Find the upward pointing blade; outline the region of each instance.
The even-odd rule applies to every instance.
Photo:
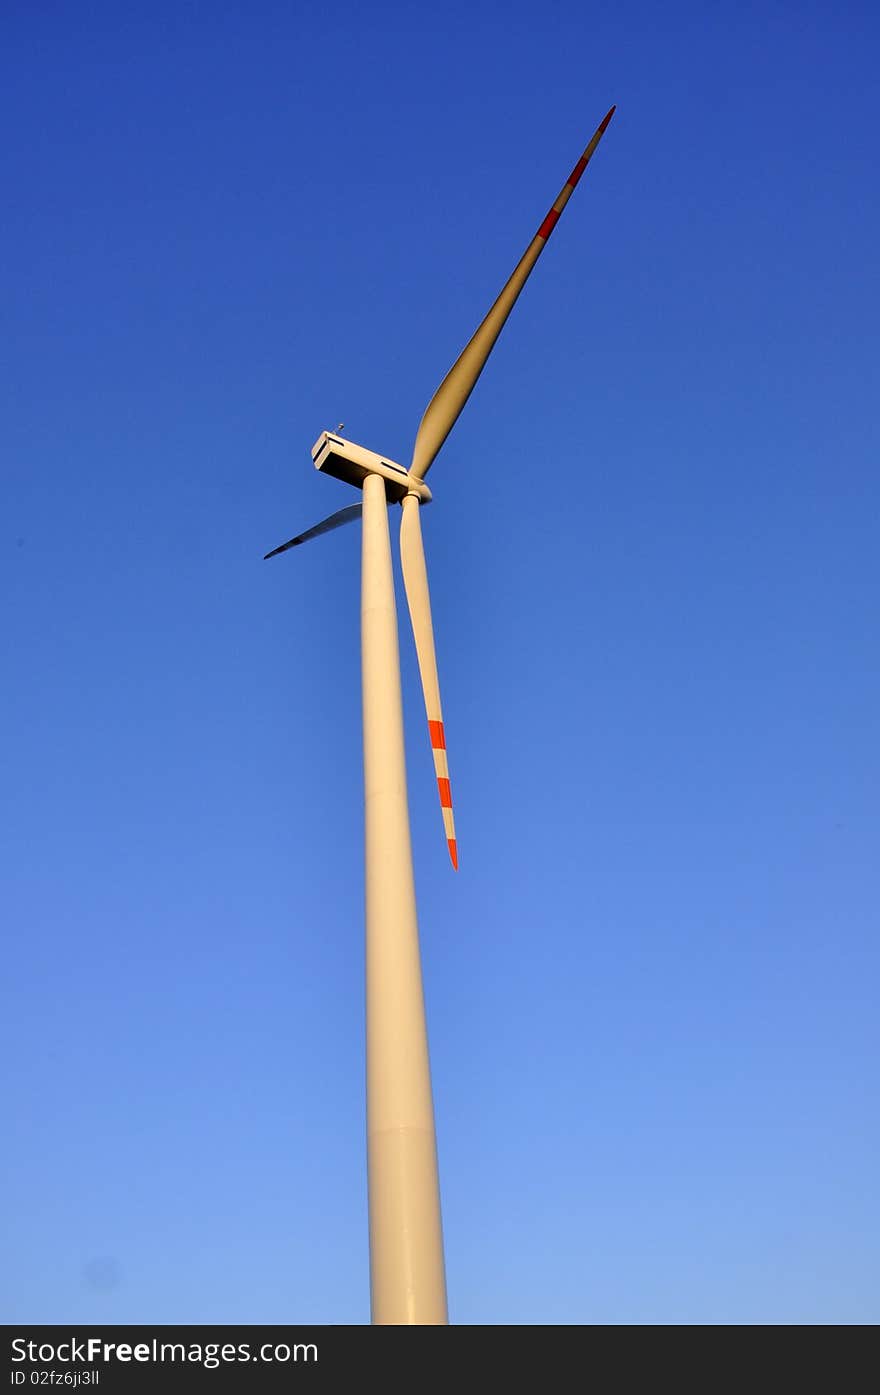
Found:
[[[519,263],[491,309],[435,393],[422,418],[414,447],[411,473],[419,479],[424,478],[467,400],[514,304],[569,198],[594,152],[616,109],[613,105],[600,124]]]
[[[427,576],[420,523],[420,502],[413,493],[402,500],[401,541],[401,559],[405,590],[412,624],[425,703],[441,808],[449,851],[453,866],[457,871],[458,859],[440,695]]]

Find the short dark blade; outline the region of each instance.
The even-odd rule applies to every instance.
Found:
[[[264,556],[264,561],[310,540],[315,537],[333,530],[361,516],[362,504],[356,504],[347,507],[333,514],[308,530],[277,547]]]

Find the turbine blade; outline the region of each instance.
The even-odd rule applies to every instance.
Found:
[[[315,537],[333,530],[353,520],[361,515],[362,509],[361,503],[348,506],[330,516],[308,530],[277,547],[264,556],[264,561],[310,540]]]
[[[613,105],[600,124],[510,278],[485,318],[435,393],[422,418],[414,446],[411,473],[419,479],[424,478],[473,389],[502,328],[548,238],[601,139],[615,110]]]
[[[411,494],[403,499],[400,540],[402,568],[406,595],[413,631],[425,703],[441,808],[450,857],[454,868],[459,868],[446,749],[426,567],[420,523],[420,503],[415,495]]]

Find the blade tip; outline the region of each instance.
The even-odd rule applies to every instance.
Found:
[[[447,839],[450,856],[453,867],[456,871],[459,869],[457,847],[457,843],[455,839]]]

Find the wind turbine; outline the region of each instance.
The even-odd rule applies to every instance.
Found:
[[[442,1324],[448,1321],[433,1106],[423,996],[407,796],[397,627],[387,510],[388,503],[401,503],[400,551],[405,590],[414,635],[446,839],[453,867],[459,867],[420,515],[421,506],[432,501],[425,477],[469,396],[515,302],[615,111],[611,106],[496,301],[436,391],[421,420],[409,469],[325,430],[310,452],[317,469],[362,489],[363,503],[350,505],[266,554],[270,558],[362,516],[362,588],[361,613],[365,804],[366,973],[368,1177],[372,1321],[383,1324]]]

